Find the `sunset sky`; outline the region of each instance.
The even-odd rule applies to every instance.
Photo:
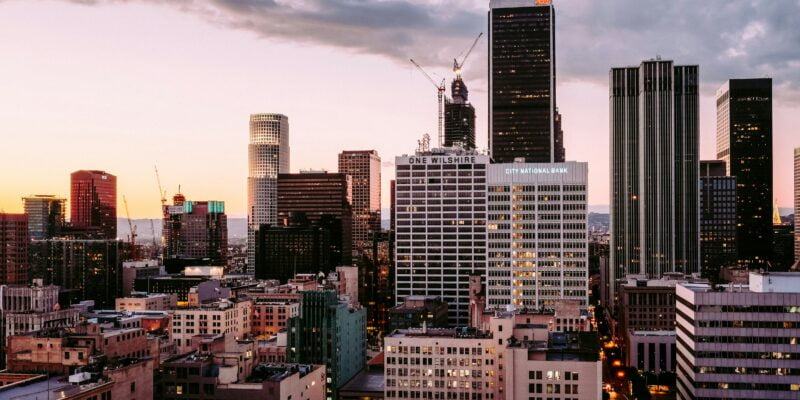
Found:
[[[23,195],[35,194],[69,195],[69,172],[80,169],[101,169],[118,176],[120,205],[125,194],[133,218],[158,217],[160,202],[153,166],[157,164],[170,197],[179,185],[190,200],[225,200],[229,216],[245,216],[248,115],[255,112],[278,112],[289,116],[292,171],[323,168],[335,172],[337,154],[342,150],[376,149],[383,159],[384,207],[389,207],[388,182],[394,175],[394,156],[412,152],[425,131],[435,135],[436,89],[407,61],[413,57],[430,71],[450,80],[452,62],[486,26],[487,0],[392,1],[331,0],[197,1],[0,1],[0,211],[21,212]],[[800,144],[800,4],[796,1],[733,2],[723,1],[678,1],[664,2],[571,0],[556,1],[557,103],[563,116],[567,159],[590,162],[590,205],[608,205],[608,68],[635,64],[657,55],[680,64],[699,64],[701,79],[701,159],[715,158],[715,91],[726,78],[773,77],[774,87],[774,187],[780,206],[792,206],[792,149]],[[464,74],[477,115],[477,144],[486,148],[486,41],[484,37],[467,63]]]

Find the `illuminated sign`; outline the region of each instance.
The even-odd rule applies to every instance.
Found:
[[[505,168],[505,174],[564,174],[568,173],[568,168],[564,167],[525,167],[521,168]]]
[[[411,157],[407,160],[409,164],[459,164],[476,163],[477,156],[432,156],[430,157]]]

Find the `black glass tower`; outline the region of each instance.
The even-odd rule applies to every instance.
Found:
[[[527,162],[560,162],[559,155],[564,152],[557,150],[556,129],[555,10],[549,0],[491,0],[489,15],[489,146],[494,162],[512,162],[520,157]]]
[[[452,100],[446,98],[444,109],[444,146],[449,147],[454,146],[458,146],[469,149],[475,149],[475,112],[474,108],[468,101],[468,90],[462,79],[459,77],[452,81],[451,88]]]
[[[739,265],[750,268],[760,268],[765,266],[771,257],[773,241],[773,232],[771,219],[773,191],[772,144],[772,81],[769,77],[761,79],[732,79],[725,83],[717,92],[717,158],[726,162],[729,175],[737,177],[737,225],[738,261]]]
[[[721,160],[700,161],[700,228],[701,262],[701,276],[714,282],[720,282],[720,270],[725,267],[735,266],[737,257],[736,246],[736,177],[727,176],[725,162]]]

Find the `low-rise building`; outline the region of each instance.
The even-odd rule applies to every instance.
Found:
[[[252,308],[251,333],[254,337],[266,338],[274,336],[281,330],[285,330],[288,319],[297,316],[299,312],[299,302],[293,301],[272,300],[265,296],[252,296],[251,300],[253,304]]]
[[[138,292],[132,292],[129,296],[117,298],[115,302],[115,309],[121,311],[137,311],[160,310],[169,310],[174,309],[177,305],[177,295],[173,293],[171,294],[150,293]]]
[[[197,335],[219,335],[232,334],[237,339],[241,339],[250,334],[251,311],[252,303],[249,299],[245,300],[231,300],[225,299],[195,306],[179,307],[174,312],[172,330],[172,337],[178,353],[187,353],[192,347],[192,338]]]
[[[414,328],[419,328],[424,324],[432,328],[440,327],[443,328],[448,326],[448,304],[442,300],[440,296],[433,296],[413,295],[404,297],[403,303],[394,307],[389,310],[390,330]]]

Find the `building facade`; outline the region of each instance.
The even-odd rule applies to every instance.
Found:
[[[794,213],[795,217],[794,244],[794,258],[796,263],[800,261],[800,224],[798,216],[800,213],[800,147],[794,149]]]
[[[350,176],[352,184],[352,202],[353,222],[352,229],[353,249],[357,249],[372,241],[372,235],[380,232],[381,228],[381,159],[376,150],[352,151],[345,150],[338,155],[338,172]]]
[[[299,273],[307,273],[314,274],[331,271],[334,267],[332,248],[332,235],[329,229],[305,220],[302,222],[294,222],[289,226],[272,227],[264,225],[257,231],[255,275],[256,279],[275,279],[284,283]]]
[[[31,239],[44,239],[51,238],[57,235],[65,224],[66,199],[57,197],[52,195],[31,195],[23,198],[23,205],[26,215],[28,215],[28,228]]]
[[[489,14],[489,100],[489,145],[492,158],[497,163],[514,162],[518,157],[527,162],[541,163],[565,161],[556,157],[564,152],[556,148],[555,127],[556,103],[555,11],[551,1],[491,0]]]
[[[725,174],[725,162],[720,160],[700,162],[700,226],[701,274],[706,278],[718,283],[721,269],[737,265],[736,216],[736,186],[737,178]]]
[[[657,279],[667,272],[691,273],[699,271],[700,258],[699,245],[699,203],[698,66],[674,66],[672,61],[657,59],[642,62],[638,67],[612,68],[610,72],[610,129],[611,211],[610,215],[611,235],[611,269],[615,280],[629,274],[644,274]]]
[[[466,325],[468,317],[469,294],[468,287],[470,274],[486,272],[486,186],[489,157],[465,150],[448,151],[420,153],[412,156],[405,155],[396,158],[395,215],[396,234],[395,247],[395,300],[399,305],[407,295],[440,296],[449,306],[449,320],[452,325]]]
[[[116,176],[103,171],[95,170],[81,170],[71,173],[70,216],[70,225],[74,228],[91,230],[93,238],[104,239],[117,239],[117,185]]]
[[[132,292],[129,296],[116,298],[115,303],[115,310],[120,311],[148,311],[155,310],[162,311],[175,309],[177,305],[177,295],[173,293],[171,294]]]
[[[678,399],[795,399],[800,388],[797,372],[797,356],[800,352],[800,314],[796,312],[800,307],[800,273],[785,272],[769,273],[749,272],[749,285],[730,285],[716,288],[700,284],[681,284],[676,287],[677,303],[677,321]]]
[[[58,239],[37,240],[31,241],[31,273],[33,278],[41,278],[46,285],[57,285],[66,291],[72,292],[75,297],[80,300],[94,300],[98,308],[114,308],[116,296],[121,295],[122,288],[121,247],[122,242],[117,240],[83,239]]]
[[[738,261],[741,266],[758,268],[764,266],[771,259],[772,235],[771,217],[773,196],[772,123],[772,81],[769,77],[758,79],[732,79],[726,82],[716,92],[717,118],[717,158],[726,162],[728,175],[737,177],[737,247]]]
[[[406,296],[402,304],[388,310],[390,327],[389,332],[397,329],[420,328],[424,325],[431,328],[444,328],[448,326],[448,305],[436,296]]]
[[[242,339],[250,334],[250,329],[252,302],[248,300],[230,300],[224,299],[222,300],[179,308],[174,311],[172,329],[172,337],[178,353],[182,354],[191,351],[198,344],[193,342],[193,338],[208,335],[214,336],[231,334],[235,339]]]
[[[227,265],[228,247],[228,236],[227,219],[224,202],[220,201],[186,201],[182,195],[176,195],[172,206],[164,206],[164,214],[162,234],[163,238],[163,254],[165,259],[208,259],[208,262],[214,265]]]
[[[277,221],[278,203],[278,173],[288,173],[290,168],[289,131],[288,116],[277,114],[263,113],[250,115],[249,130],[248,161],[248,233],[247,256],[247,272],[253,275],[255,268],[255,246],[256,232],[262,224],[276,225]]]
[[[26,284],[28,281],[28,254],[29,248],[28,217],[24,214],[18,214],[0,213],[0,285],[9,284]]]
[[[352,178],[346,174],[308,171],[295,174],[279,174],[278,183],[278,226],[287,226],[291,224],[293,215],[304,215],[310,223],[323,227],[330,233],[330,266],[343,265],[350,265],[352,261],[353,228],[352,187]]]
[[[535,164],[523,163],[493,164],[488,166],[487,212],[488,248],[487,287],[487,308],[504,309],[508,306],[541,310],[552,309],[557,303],[567,300],[577,301],[584,308],[588,306],[588,254],[587,203],[588,167],[586,163],[569,162]]]
[[[330,400],[338,398],[338,389],[364,368],[366,359],[366,313],[364,309],[350,306],[338,300],[336,294],[331,291],[307,291],[302,294],[299,315],[290,319],[288,323],[287,361],[301,363],[325,364],[328,381],[326,398]]]

